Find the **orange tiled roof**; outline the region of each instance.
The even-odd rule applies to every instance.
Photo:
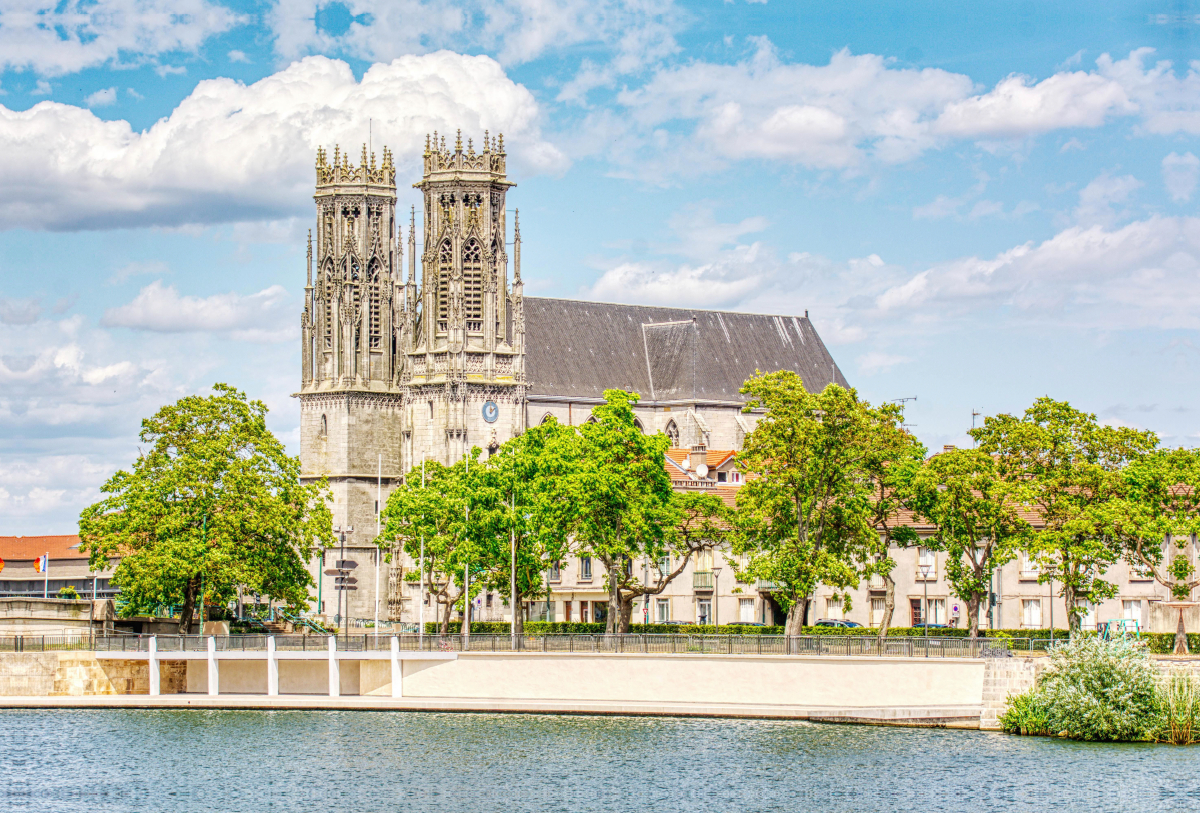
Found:
[[[48,535],[44,536],[0,536],[0,557],[7,561],[31,561],[37,557],[49,553],[51,560],[74,559],[88,559],[87,555],[77,550],[81,540],[78,535]]]
[[[706,450],[706,464],[711,469],[718,467],[726,462],[735,455],[735,450],[710,450]],[[671,447],[666,452],[667,458],[678,464],[690,456],[690,450],[685,448]]]

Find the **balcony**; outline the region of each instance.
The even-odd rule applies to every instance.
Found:
[[[775,582],[761,579],[757,579],[755,582],[755,590],[759,592],[773,592],[779,589],[778,585]]]
[[[697,590],[714,590],[714,574],[710,571],[697,571],[693,573],[693,588]]]

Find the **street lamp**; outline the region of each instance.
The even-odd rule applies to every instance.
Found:
[[[719,628],[719,576],[722,568],[714,566],[712,569],[713,573],[713,603],[714,627]]]
[[[928,582],[929,576],[932,570],[932,565],[928,563],[922,563],[918,566],[922,576],[924,596],[923,602],[922,613],[923,630],[925,639],[925,655],[927,658],[929,653],[928,634],[929,625],[928,610]]]

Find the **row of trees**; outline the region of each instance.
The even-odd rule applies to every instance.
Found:
[[[391,495],[384,511],[385,527],[380,541],[386,550],[401,548],[418,567],[405,575],[408,582],[423,582],[445,630],[455,609],[485,590],[507,595],[515,588],[516,607],[546,594],[545,572],[555,563],[573,555],[589,556],[601,566],[609,596],[606,628],[611,632],[628,631],[636,600],[660,593],[682,573],[689,557],[703,549],[728,544],[731,514],[719,498],[703,493],[676,494],[662,462],[669,442],[665,435],[644,435],[635,422],[633,409],[637,395],[610,389],[589,422],[580,427],[568,427],[551,420],[505,443],[484,461],[477,449],[451,467],[428,461],[410,473],[405,484]],[[639,577],[644,563],[654,575],[648,579]],[[520,630],[522,614],[517,612],[515,622]]]
[[[1186,600],[1200,583],[1186,544],[1200,528],[1200,451],[1160,448],[1153,432],[1104,425],[1066,403],[1040,398],[1024,414],[989,417],[972,435],[978,448],[947,451],[932,457],[904,427],[898,405],[872,406],[836,384],[812,394],[794,372],[756,374],[742,389],[763,418],[747,437],[737,463],[747,477],[733,510],[711,493],[675,493],[663,465],[667,436],[643,434],[634,417],[635,394],[610,389],[588,423],[576,428],[548,422],[512,439],[483,461],[478,449],[451,467],[425,462],[390,498],[384,510],[383,550],[401,549],[424,569],[409,569],[404,578],[425,583],[445,627],[454,609],[486,589],[507,595],[514,579],[518,605],[546,594],[545,571],[569,556],[589,556],[601,566],[609,596],[608,631],[627,632],[637,600],[663,592],[700,551],[718,547],[740,555],[739,581],[768,581],[794,635],[808,621],[813,597],[820,586],[842,591],[848,607],[851,588],[878,574],[888,588],[881,636],[891,623],[897,550],[920,544],[946,552],[946,580],[967,606],[971,632],[976,635],[992,572],[1024,551],[1065,600],[1072,628],[1078,628],[1083,602],[1097,602],[1117,592],[1105,573],[1121,559],[1148,571],[1177,598]],[[182,630],[188,631],[198,602],[223,603],[238,595],[261,595],[298,609],[307,606],[314,583],[305,566],[320,548],[334,543],[325,484],[299,484],[299,464],[266,428],[266,406],[220,383],[209,396],[188,396],[143,422],[141,438],[148,447],[129,470],[115,473],[80,519],[81,546],[97,568],[120,556],[114,579],[132,611],[182,604]],[[934,526],[932,536],[918,537],[916,522]]]

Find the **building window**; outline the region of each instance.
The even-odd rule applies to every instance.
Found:
[[[1026,579],[1037,579],[1040,574],[1040,569],[1036,562],[1030,557],[1028,553],[1022,553],[1021,558],[1021,578]]]
[[[946,624],[946,599],[942,598],[931,598],[928,605],[929,623],[944,625]]]
[[[589,623],[590,617],[589,613],[590,607],[590,602],[586,601],[580,601],[580,621],[583,623]]]
[[[885,611],[885,598],[871,598],[871,612],[870,625],[874,627],[879,627],[882,623]]]
[[[728,478],[727,472],[719,471],[717,473],[717,481],[721,483],[727,482],[727,476]]]
[[[437,311],[437,330],[444,333],[448,327],[450,285],[453,274],[453,250],[450,240],[445,240],[439,249],[436,303]]]
[[[928,575],[928,579],[933,580],[937,578],[936,559],[934,551],[925,547],[918,547],[918,559],[917,578],[926,578],[922,575],[927,569]]]
[[[1124,620],[1136,623],[1140,629],[1142,616],[1142,600],[1123,600],[1122,604],[1123,614],[1122,616]]]
[[[701,599],[697,601],[697,624],[702,625],[707,625],[711,624],[711,600],[707,599]]]
[[[922,608],[922,599],[918,598],[910,599],[911,626],[915,627],[924,624]]]
[[[1042,610],[1040,597],[1032,599],[1022,599],[1022,627],[1028,629],[1038,629],[1042,628]]]
[[[680,444],[680,435],[679,430],[676,424],[673,420],[670,420],[667,425],[665,431],[670,441],[671,447],[678,448]]]
[[[739,601],[739,621],[743,623],[750,623],[754,622],[754,598],[741,598]]]
[[[553,562],[550,567],[548,577],[548,581],[555,582],[561,581],[560,562]]]
[[[869,583],[870,589],[883,589],[886,587],[884,575],[877,573],[871,575]]]
[[[324,438],[327,437],[328,433],[327,416],[323,414],[321,417],[320,426],[320,437]]]
[[[463,304],[467,330],[471,332],[481,332],[483,324],[483,275],[482,250],[479,242],[472,237],[463,248]]]
[[[592,578],[592,561],[590,557],[585,556],[580,559],[580,570],[581,574],[580,579],[582,581],[590,581]]]
[[[1094,631],[1097,627],[1095,606],[1083,599],[1077,601],[1077,607],[1080,617],[1081,629]]]
[[[833,620],[841,620],[843,617],[843,600],[839,597],[826,598],[826,618]]]
[[[665,623],[670,620],[670,600],[661,598],[656,600],[656,623]]]
[[[490,592],[486,594],[486,608],[491,609],[493,606],[493,594]]]
[[[739,484],[743,481],[741,473],[737,471],[730,471],[729,474],[729,482],[732,484]]]

